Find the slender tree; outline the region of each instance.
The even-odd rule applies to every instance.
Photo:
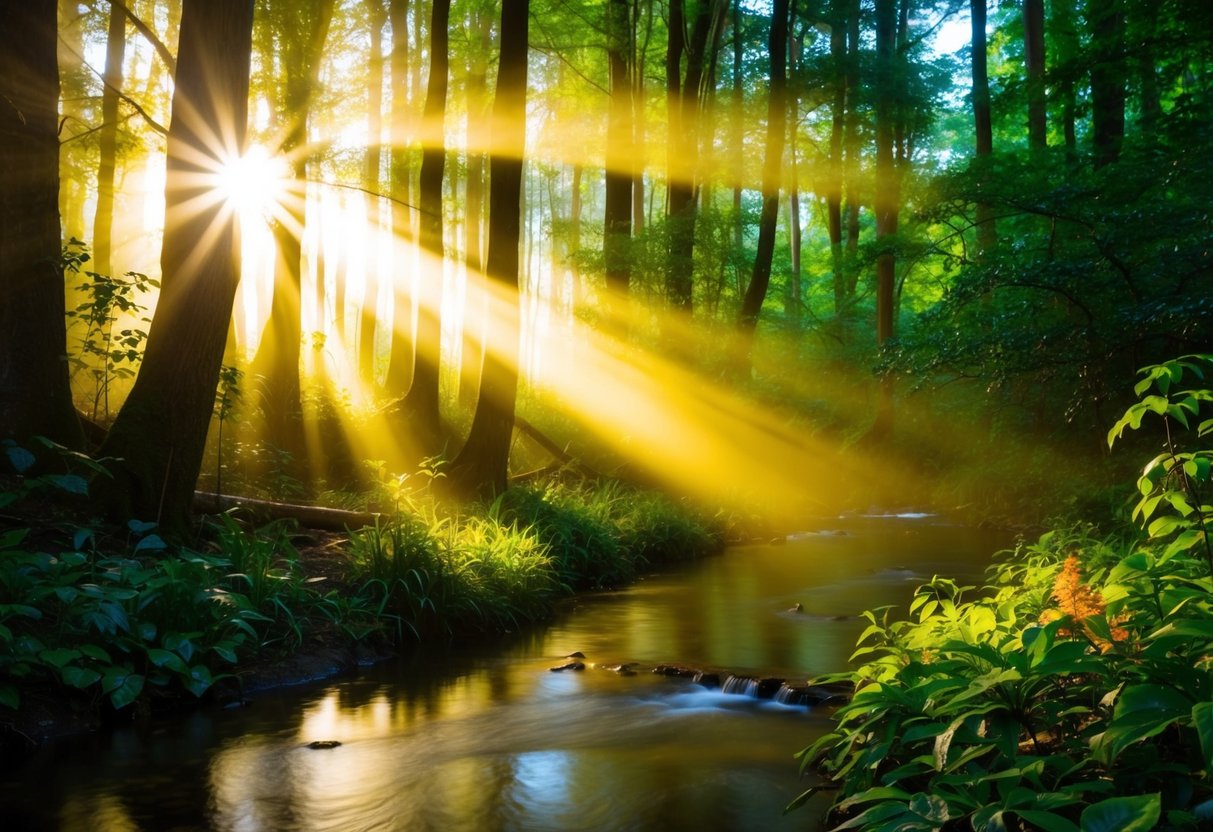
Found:
[[[606,34],[609,71],[609,100],[605,170],[605,193],[603,249],[606,282],[610,295],[621,296],[627,295],[630,278],[630,260],[627,248],[631,233],[632,218],[633,154],[631,145],[633,135],[630,69],[629,62],[634,35],[631,29],[632,16],[629,7],[629,0],[608,0],[606,8]]]
[[[877,343],[882,346],[893,336],[895,319],[895,258],[890,238],[897,234],[899,191],[894,156],[896,109],[896,0],[876,0],[876,153],[874,209],[877,241],[879,249],[876,262],[876,287]],[[892,391],[886,376],[881,382],[881,392],[874,432],[881,435],[892,429]]]
[[[1126,62],[1123,48],[1125,20],[1122,0],[1104,0],[1088,8],[1093,58],[1091,81],[1092,141],[1094,149],[1094,165],[1101,167],[1117,160],[1125,133],[1126,81]]]
[[[389,190],[392,201],[393,238],[398,242],[408,239],[411,226],[411,178],[409,154],[410,111],[409,90],[410,50],[408,28],[409,0],[389,0],[389,22],[392,38],[390,61],[390,83],[391,95],[390,120]],[[399,396],[406,392],[412,380],[413,361],[412,298],[399,287],[408,281],[401,264],[405,257],[397,256],[394,260],[394,319],[390,342],[388,370],[385,387],[389,394]]]
[[[439,408],[439,372],[441,352],[441,311],[444,262],[442,189],[446,154],[444,136],[448,78],[448,35],[450,0],[433,0],[431,10],[430,43],[430,70],[421,130],[422,154],[419,183],[420,239],[423,258],[417,316],[418,324],[412,385],[404,401],[403,409],[409,419],[409,426],[424,452],[432,454],[441,449],[442,435]]]
[[[843,143],[848,93],[846,14],[846,0],[830,0],[830,42],[832,97],[828,176],[826,188],[827,223],[833,271],[834,309],[836,316],[841,315],[846,307],[847,287],[844,268],[842,210],[843,166]]]
[[[0,160],[0,311],[0,437],[25,439],[37,433],[74,448],[83,445],[81,430],[72,402],[65,356],[65,299],[60,257],[58,112],[59,80],[56,52],[56,6],[49,2],[0,4]]]
[[[738,323],[742,339],[740,360],[747,372],[750,365],[749,353],[760,311],[768,289],[774,249],[784,145],[786,133],[787,95],[786,65],[787,61],[789,0],[774,0],[769,38],[770,89],[768,99],[767,131],[762,185],[763,202],[759,225],[759,239],[752,274],[742,302]]]
[[[1027,75],[1028,119],[1029,146],[1034,149],[1044,149],[1047,145],[1045,68],[1044,0],[1023,0],[1024,51]]]
[[[367,231],[372,242],[377,236],[379,229],[379,208],[380,170],[382,159],[382,104],[384,85],[383,30],[388,19],[383,0],[364,0],[368,20],[369,40],[369,52],[366,78],[367,124],[368,140],[363,159],[362,186]],[[358,364],[360,375],[369,390],[376,387],[375,354],[379,284],[377,257],[368,257],[363,268],[364,288],[359,320],[358,347]],[[374,250],[373,242],[367,248]]]
[[[246,127],[254,0],[184,0],[167,156],[166,221],[161,259],[162,287],[139,375],[98,456],[115,459],[116,485],[105,490],[115,509],[129,516],[158,521],[167,528],[185,530],[211,417],[227,331],[240,272],[235,213],[215,194],[214,177],[225,161],[242,153]]]
[[[120,3],[111,3],[108,26],[104,86],[102,97],[102,123],[99,133],[99,160],[97,184],[97,200],[94,218],[93,252],[95,270],[102,274],[111,275],[112,232],[114,213],[114,192],[118,131],[118,104],[123,85],[123,67],[126,39],[126,16],[124,8]]]
[[[487,274],[496,314],[491,316],[493,329],[487,343],[478,401],[467,441],[452,464],[448,480],[455,492],[466,495],[498,493],[506,488],[509,450],[515,415],[520,338],[518,301],[520,210],[526,127],[527,51],[529,0],[502,0],[499,69],[491,121],[489,220]]]
[[[992,125],[990,96],[987,65],[986,0],[970,0],[971,28],[972,104],[975,126],[975,155],[978,160],[988,159],[992,152]],[[996,231],[992,210],[987,202],[981,201],[976,204],[977,242],[979,252],[989,251],[996,241]]]

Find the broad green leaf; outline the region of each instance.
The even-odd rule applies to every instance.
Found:
[[[34,465],[36,461],[36,457],[29,451],[17,445],[6,443],[5,452],[14,470],[18,473],[23,473]]]
[[[189,667],[178,654],[164,649],[156,648],[152,648],[147,651],[148,658],[155,666],[168,669],[183,675],[188,675],[190,671]]]
[[[17,710],[20,704],[20,696],[16,687],[8,683],[0,682],[0,705],[3,705],[13,710]]]
[[[1192,721],[1197,731],[1204,760],[1206,774],[1213,773],[1213,702],[1201,702],[1193,706],[1191,714]]]
[[[1147,832],[1157,826],[1161,813],[1161,801],[1159,793],[1148,795],[1110,798],[1087,807],[1080,816],[1080,832]]]
[[[92,529],[83,528],[76,530],[73,536],[73,549],[80,550],[88,541],[93,539],[93,533]]]
[[[184,682],[186,688],[197,697],[201,697],[213,684],[213,679],[212,675],[207,667],[202,665],[197,665],[189,668],[189,673]]]
[[[136,553],[143,551],[158,551],[166,549],[167,545],[163,539],[158,535],[154,534],[150,534],[145,537],[141,538],[136,544],[133,551]]]
[[[107,663],[111,661],[109,655],[106,650],[97,645],[91,644],[86,644],[79,647],[80,651],[83,655],[96,660]]]
[[[45,663],[57,669],[61,669],[72,661],[81,657],[81,652],[73,649],[65,648],[56,648],[58,649],[44,650],[39,654],[39,658]]]
[[[1065,817],[1047,811],[1031,810],[1016,810],[1017,817],[1047,832],[1079,832],[1079,827]]]
[[[132,519],[127,522],[128,529],[135,534],[139,535],[143,535],[156,528],[156,523]]]
[[[88,496],[88,484],[86,480],[78,475],[68,474],[62,475],[47,475],[46,480],[64,491],[73,494],[84,496]]]
[[[145,681],[143,676],[135,673],[126,668],[114,667],[105,672],[102,679],[102,689],[109,697],[115,709],[120,709],[129,705],[137,699],[142,690]]]
[[[70,665],[60,671],[63,682],[71,687],[84,690],[94,684],[102,678],[102,674],[94,669]]]

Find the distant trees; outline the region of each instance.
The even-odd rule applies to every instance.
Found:
[[[49,2],[0,4],[0,438],[26,438],[36,433],[71,447],[82,446],[81,430],[72,403],[65,352],[64,287],[60,262],[58,103],[59,77],[56,59],[56,4]]]
[[[234,211],[216,197],[215,178],[223,164],[243,152],[247,118],[254,0],[184,0],[168,145],[165,234],[161,256],[162,288],[138,378],[98,454],[116,459],[115,487],[106,488],[103,497],[129,516],[156,521],[173,530],[185,528],[206,441],[240,269]]]

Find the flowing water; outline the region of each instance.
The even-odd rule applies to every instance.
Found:
[[[916,583],[936,573],[974,580],[1006,536],[958,527],[929,516],[844,518],[816,522],[781,545],[744,546],[678,570],[651,576],[626,590],[580,597],[552,625],[482,645],[421,654],[352,679],[261,694],[248,709],[199,711],[182,720],[138,726],[55,744],[21,766],[5,770],[0,785],[0,828],[100,832],[207,829],[237,832],[405,830],[810,830],[819,828],[822,803],[782,816],[782,807],[805,787],[792,755],[827,728],[829,710],[754,699],[752,684],[734,681],[731,693],[648,672],[657,663],[671,663],[795,681],[844,667],[864,622],[855,617],[864,609],[889,603],[904,605]],[[585,671],[551,672],[573,651],[585,653]],[[635,662],[640,672],[628,676],[602,666]],[[313,741],[338,741],[336,748],[310,749]]]

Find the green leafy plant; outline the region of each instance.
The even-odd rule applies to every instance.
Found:
[[[85,300],[66,312],[67,318],[84,323],[78,354],[69,358],[76,372],[86,371],[94,381],[91,416],[95,421],[101,408],[103,418],[109,420],[109,393],[114,379],[133,379],[142,356],[148,330],[135,326],[115,331],[115,326],[122,316],[135,316],[141,324],[149,324],[151,319],[143,315],[147,307],[138,302],[138,297],[160,286],[159,281],[137,272],[128,272],[119,278],[84,270],[85,281],[76,289],[85,294]],[[65,273],[79,274],[90,258],[84,243],[72,237],[64,248],[62,262]]]
[[[856,670],[825,678],[855,685],[853,700],[838,710],[836,726],[799,754],[803,768],[821,779],[790,804],[791,809],[822,790],[837,794],[830,812],[838,830],[1042,829],[1051,832],[1204,828],[1213,817],[1213,583],[1203,546],[1207,508],[1200,500],[1207,451],[1183,451],[1174,426],[1191,427],[1209,394],[1202,389],[1181,389],[1184,378],[1202,379],[1206,357],[1188,357],[1145,369],[1138,401],[1112,429],[1112,440],[1153,413],[1164,418],[1166,451],[1150,462],[1138,485],[1142,498],[1134,515],[1150,522],[1151,539],[1143,543],[1099,540],[1084,528],[1055,530],[1000,557],[977,592],[939,577],[917,589],[906,620],[895,620],[888,609],[870,611],[854,657],[861,661]],[[1173,511],[1162,524],[1154,515],[1165,506]],[[1194,427],[1198,439],[1209,433],[1206,421]]]

